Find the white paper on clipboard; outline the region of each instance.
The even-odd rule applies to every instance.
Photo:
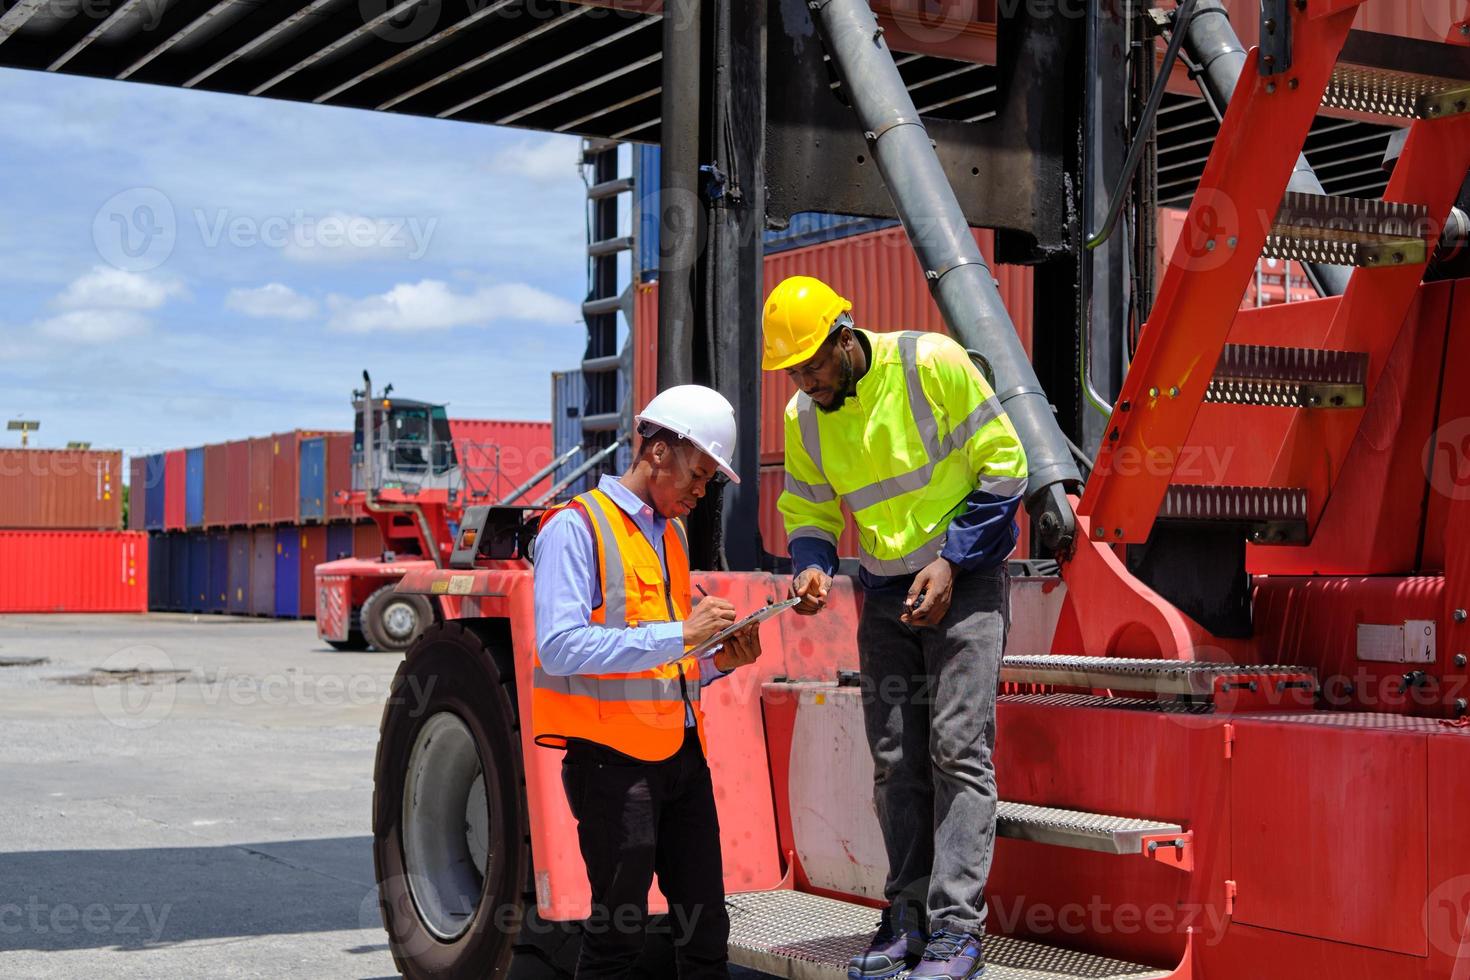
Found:
[[[714,648],[719,646],[739,631],[753,624],[761,623],[793,607],[801,601],[801,597],[794,597],[764,606],[711,637],[682,655],[698,657],[708,653]]]

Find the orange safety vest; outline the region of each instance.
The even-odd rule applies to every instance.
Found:
[[[569,739],[586,739],[643,761],[661,761],[674,755],[683,744],[687,703],[691,706],[702,747],[704,743],[698,659],[686,656],[675,662],[637,673],[552,675],[544,671],[537,651],[534,655],[532,718],[534,743],[547,748],[565,748]],[[691,608],[688,548],[684,526],[678,519],[668,519],[664,533],[667,579],[655,549],[628,514],[600,490],[593,489],[571,502],[586,514],[593,531],[602,599],[589,618],[594,625],[631,628],[641,625],[687,619]],[[542,525],[563,508],[556,508],[543,516]]]

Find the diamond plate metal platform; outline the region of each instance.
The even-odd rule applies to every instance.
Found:
[[[1422,206],[1393,203],[1377,200],[1286,192],[1265,246],[1262,257],[1365,267],[1383,267],[1422,263],[1428,259],[1428,214]]]
[[[730,958],[736,964],[794,980],[845,980],[847,960],[864,948],[877,925],[880,913],[873,908],[788,890],[731,894],[726,898],[731,920]],[[989,936],[983,941],[988,963],[984,980],[1163,980],[1170,971],[1006,937]]]
[[[1368,354],[1352,351],[1231,344],[1224,348],[1205,397],[1210,403],[1284,407],[1342,409],[1364,407]]]
[[[1111,689],[1204,697],[1212,695],[1217,681],[1246,684],[1272,678],[1288,682],[1308,681],[1316,688],[1316,669],[1285,665],[1238,665],[1229,663],[1054,655],[1004,656],[1001,669],[1001,682],[1011,683]]]
[[[1144,852],[1144,837],[1183,833],[1183,828],[1177,824],[1159,821],[1001,801],[997,807],[997,834],[1003,837],[1116,854],[1139,854]]]
[[[1336,67],[1322,102],[1323,108],[1336,108],[1409,119],[1434,119],[1466,112],[1470,107],[1470,83],[1459,79],[1443,78],[1386,69],[1343,64]]]

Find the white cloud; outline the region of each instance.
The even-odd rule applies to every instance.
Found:
[[[402,283],[382,294],[356,299],[335,295],[328,297],[332,328],[348,332],[437,330],[466,326],[489,326],[499,321],[531,322],[549,325],[575,323],[581,313],[574,303],[523,283],[511,283],[486,286],[469,293],[456,293],[442,280],[426,279],[414,284]]]
[[[297,320],[306,319],[316,314],[318,307],[316,301],[300,294],[282,283],[270,283],[254,289],[235,288],[228,292],[224,303],[227,308],[252,317]]]
[[[118,309],[105,310],[93,309],[84,309],[67,312],[40,322],[36,328],[42,336],[55,340],[85,342],[110,342],[146,333],[150,326],[148,319],[135,311]]]
[[[559,135],[549,135],[544,137],[523,139],[495,153],[490,160],[490,170],[500,176],[526,178],[540,182],[557,183],[564,182],[578,173],[578,155],[580,139]]]
[[[54,300],[55,304],[63,309],[152,310],[162,306],[169,298],[183,293],[183,286],[178,282],[160,279],[99,264],[69,284],[63,293]]]

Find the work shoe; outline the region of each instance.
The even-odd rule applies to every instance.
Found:
[[[852,958],[849,963],[848,980],[890,980],[902,972],[913,968],[922,958],[926,936],[918,927],[900,921],[896,929],[893,920],[905,918],[891,909],[884,913],[877,930],[866,951]]]
[[[985,969],[985,961],[979,938],[968,934],[941,930],[932,936],[923,952],[921,961],[908,976],[916,980],[970,980],[981,975]]]

